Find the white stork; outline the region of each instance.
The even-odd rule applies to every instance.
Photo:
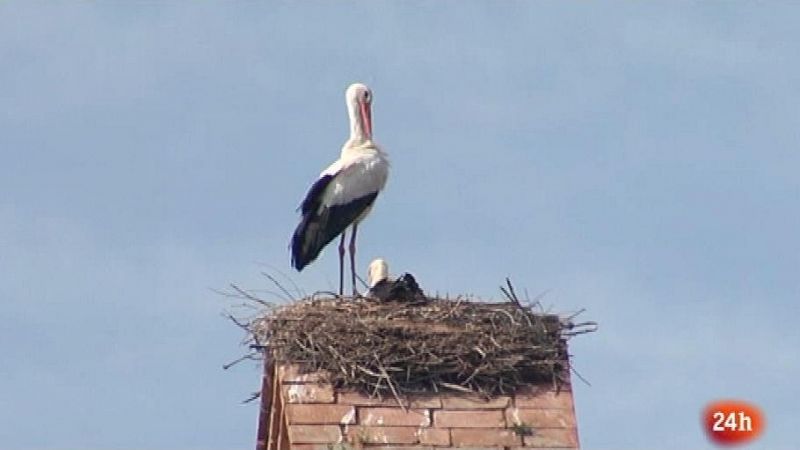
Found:
[[[365,296],[383,301],[397,301],[418,304],[427,302],[428,300],[414,278],[409,272],[394,280],[389,279],[388,265],[385,260],[380,258],[372,261],[368,268],[368,280],[369,290]]]
[[[372,289],[388,280],[389,275],[387,262],[381,258],[376,258],[368,265],[368,272],[367,283],[370,289]]]
[[[352,232],[349,246],[353,294],[357,296],[355,262],[355,244],[358,225],[370,211],[378,194],[384,187],[388,177],[389,164],[386,154],[372,141],[372,128],[371,111],[372,93],[366,85],[355,82],[346,89],[346,100],[350,122],[350,137],[342,148],[340,158],[320,173],[319,179],[312,185],[299,208],[302,217],[294,232],[291,243],[292,265],[299,271],[316,259],[323,248],[340,234],[339,257],[339,295],[343,294],[344,261],[346,230],[352,224]]]

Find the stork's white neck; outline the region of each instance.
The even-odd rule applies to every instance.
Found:
[[[362,114],[361,106],[357,100],[348,101],[348,111],[350,123],[350,142],[357,143],[361,143],[372,139],[372,137],[366,128],[364,121],[365,119]]]

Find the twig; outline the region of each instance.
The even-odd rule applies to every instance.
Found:
[[[592,386],[590,382],[583,377],[574,367],[572,364],[569,364],[570,371],[573,373],[582,381],[588,386]]]
[[[251,402],[261,397],[261,392],[257,391],[252,393],[251,394],[247,399],[246,399],[241,402],[242,404],[246,404]]]
[[[232,283],[228,285],[243,297],[247,299],[261,304],[265,306],[271,307],[271,304],[259,298],[254,296],[248,292],[240,288],[235,284]]]
[[[250,359],[250,360],[254,359],[255,354],[251,353],[240,357],[233,361],[229,363],[222,366],[223,370],[227,370],[234,366],[242,361]]]
[[[282,284],[277,281],[273,276],[267,273],[262,271],[261,274],[269,279],[277,287],[285,294],[288,299],[288,300],[295,301],[295,299],[289,291],[284,288]]]
[[[572,321],[572,319],[586,311],[586,309],[585,308],[581,308],[581,309],[574,313],[566,317],[566,321]]]
[[[276,272],[280,275],[291,284],[294,290],[296,295],[292,297],[293,299],[297,298],[301,298],[305,297],[304,291],[298,286],[296,282],[283,271],[271,264],[261,262],[260,264],[268,268],[272,271]]]
[[[386,370],[380,362],[380,359],[376,353],[375,355],[376,361],[378,364],[383,377],[386,381],[390,389],[396,400],[401,407],[405,411],[403,412],[408,412],[408,408],[402,401],[397,391],[391,378],[388,374]]]
[[[443,387],[462,392],[469,393],[473,393],[476,392],[472,389],[471,389],[461,386],[454,384],[444,382],[440,382],[437,384]]]
[[[241,321],[232,315],[228,313],[227,313],[223,315],[230,320],[232,322],[238,327],[244,330],[249,333],[252,331],[250,327],[250,324],[241,322]]]

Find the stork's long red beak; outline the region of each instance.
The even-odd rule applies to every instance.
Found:
[[[360,102],[361,111],[361,115],[362,123],[364,130],[363,130],[367,138],[371,139],[372,135],[371,114],[371,108],[369,103],[365,101]]]

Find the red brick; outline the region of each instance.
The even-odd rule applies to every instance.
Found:
[[[359,444],[415,444],[419,442],[418,427],[394,427],[372,426],[348,426],[347,431],[348,441],[357,446]]]
[[[285,407],[289,424],[350,424],[355,423],[355,407],[348,405],[322,404],[290,404]]]
[[[506,396],[498,396],[488,400],[483,397],[472,395],[451,395],[442,397],[442,404],[444,409],[503,409],[510,405],[510,397]]]
[[[450,432],[448,429],[434,428],[423,428],[418,430],[418,432],[420,443],[435,446],[450,446]]]
[[[292,444],[290,448],[293,450],[329,450],[341,448],[339,447],[347,444],[331,443],[325,443],[323,444]],[[529,450],[528,448],[524,450]]]
[[[527,425],[536,428],[571,428],[576,427],[576,421],[572,410],[564,409],[534,409],[508,408],[506,411],[506,420],[509,425]]]
[[[430,412],[426,409],[413,409],[406,411],[398,407],[393,408],[381,407],[359,407],[358,412],[359,424],[367,426],[373,425],[384,426],[418,426],[416,427],[430,426],[431,422],[430,417]]]
[[[434,423],[436,427],[490,428],[499,427],[505,427],[506,423],[502,410],[465,410],[461,411],[434,411]]]
[[[349,391],[340,391],[338,394],[338,403],[342,404],[359,405],[399,407],[397,400],[393,397],[385,397],[381,399],[377,398],[372,398],[366,395],[357,392]],[[432,397],[419,397],[411,396],[406,399],[402,399],[405,405],[411,408],[441,408],[442,404],[440,399]]]
[[[524,436],[524,446],[529,447],[578,447],[577,429],[573,428],[539,428],[534,430],[533,436]]]
[[[514,401],[515,406],[521,408],[559,409],[573,409],[573,400],[572,393],[568,391],[561,391],[557,393],[553,390],[541,387],[527,387],[518,392],[515,396]]]
[[[537,450],[579,450],[578,447],[510,447],[509,449],[512,450],[530,450],[534,448]],[[463,448],[459,450],[467,450]],[[436,449],[439,450],[445,450],[443,449]],[[296,447],[292,447],[293,450]]]
[[[291,425],[287,428],[291,444],[300,443],[335,443],[343,441],[339,425]]]
[[[453,446],[449,447],[436,447],[435,450],[500,450],[508,448],[513,448],[515,447],[493,446]],[[524,448],[524,450],[532,450],[529,448]],[[564,448],[560,450],[565,450]]]
[[[283,383],[321,383],[326,381],[325,372],[317,371],[319,372],[303,373],[302,372],[299,365],[293,364],[288,364],[284,365],[281,365],[278,370],[278,378]]]
[[[363,448],[370,450],[434,450],[434,447],[429,446],[407,445],[370,445]]]
[[[521,442],[521,437],[516,434],[513,430],[500,428],[455,428],[451,430],[452,442],[454,446],[519,446]]]
[[[335,399],[333,388],[330,384],[290,384],[282,386],[283,395],[287,403],[333,403]]]

